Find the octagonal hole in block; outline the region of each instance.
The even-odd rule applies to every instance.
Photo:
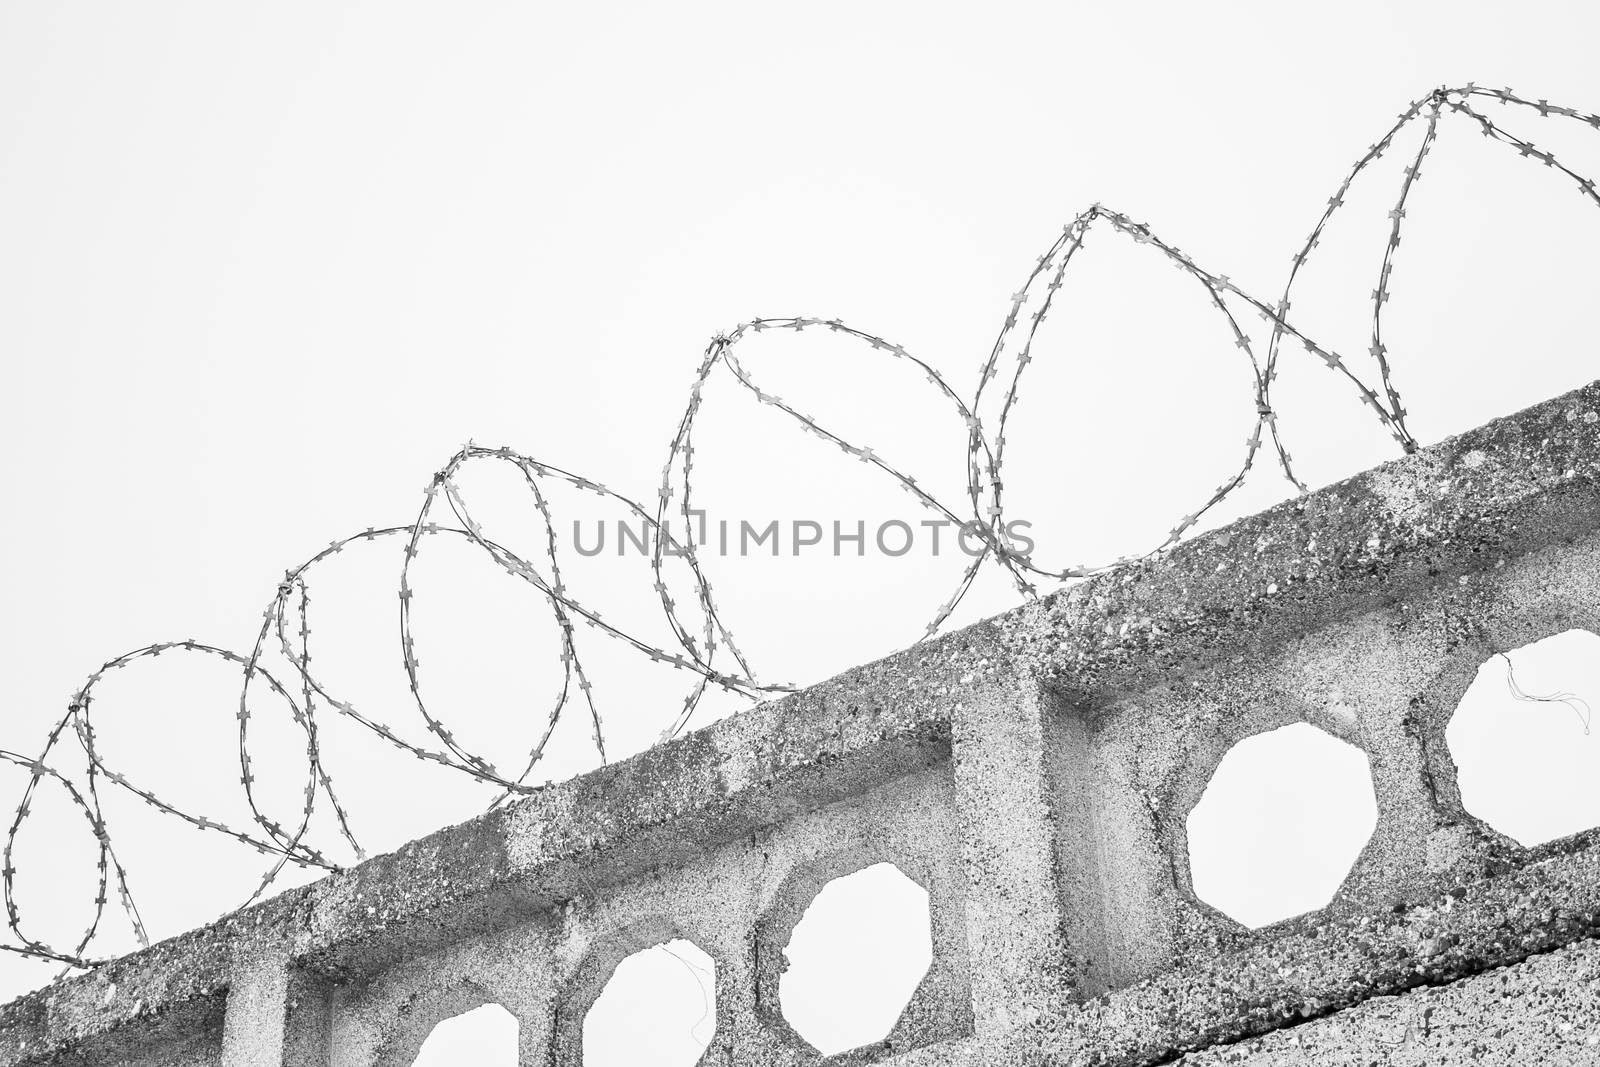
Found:
[[[1585,630],[1570,630],[1488,659],[1479,669],[1446,727],[1446,740],[1456,767],[1462,804],[1473,816],[1526,846],[1539,844],[1600,825],[1600,740],[1591,733],[1589,696],[1600,694],[1600,636]]]
[[[620,963],[583,1019],[583,1067],[694,1067],[716,1031],[715,962],[690,940],[677,939],[635,952]]]
[[[517,1067],[519,1060],[519,1025],[517,1019],[505,1008],[498,1004],[490,1003],[439,1022],[429,1034],[413,1063],[413,1067],[458,1067],[463,1064],[481,1065],[485,1067]]]
[[[1200,899],[1249,927],[1257,928],[1322,907],[1331,900],[1376,827],[1376,803],[1368,759],[1363,751],[1306,723],[1295,723],[1239,741],[1225,754],[1186,821],[1193,891]]]
[[[784,952],[788,964],[779,981],[779,997],[784,1018],[801,1037],[826,1056],[878,1042],[889,1035],[932,962],[931,918],[927,891],[890,862],[875,864],[826,883],[795,926]]]

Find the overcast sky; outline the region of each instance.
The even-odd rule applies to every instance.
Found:
[[[187,636],[246,651],[281,575],[339,536],[412,520],[428,479],[465,440],[512,447],[650,501],[699,356],[711,335],[756,316],[831,316],[910,348],[968,397],[1011,298],[1069,218],[1098,200],[1125,212],[1267,301],[1346,170],[1407,103],[1441,84],[1508,84],[1529,96],[1600,111],[1595,4],[991,4],[615,5],[145,2],[0,4],[0,435],[10,496],[0,624],[0,746],[32,753],[87,674],[116,653]],[[1091,238],[1040,343],[1008,441],[1010,514],[1030,520],[1047,559],[1090,563],[1148,550],[1235,465],[1255,420],[1244,362],[1193,282],[1109,230]],[[1447,116],[1409,210],[1386,334],[1418,436],[1434,440],[1595,378],[1594,285],[1600,213],[1555,176]],[[764,679],[810,682],[909,644],[952,589],[961,559],[716,559],[709,567],[727,620]],[[559,673],[551,625],[535,599],[467,549],[442,548],[418,568],[417,640],[436,706],[482,751],[525,750]],[[695,488],[712,514],[760,521],[915,518],[903,492],[752,403],[722,376],[706,388]],[[959,502],[965,430],[917,374],[814,332],[751,340],[739,351],[768,386]],[[161,658],[108,682],[95,708],[108,758],[214,817],[238,818],[232,675],[216,664]],[[395,636],[396,542],[342,555],[313,581],[317,658],[357,703],[414,730]],[[1296,309],[1308,331],[1343,352],[1365,352],[1368,305],[1412,131],[1358,189],[1306,275]],[[208,920],[250,891],[251,867],[225,841],[206,846],[207,876],[192,877],[202,839],[123,805],[113,825],[153,932],[162,937]],[[328,748],[369,848],[381,850],[479,809],[493,794],[330,727]],[[1395,455],[1386,435],[1320,363],[1291,352],[1276,407],[1303,475],[1317,486]],[[37,836],[21,845],[19,899],[61,940],[85,913],[88,849],[59,799],[42,797]],[[639,750],[671,721],[686,683],[607,647],[590,661],[616,755]],[[659,632],[648,567],[638,558],[575,563],[571,584],[610,615]],[[1518,112],[1504,122],[1600,175],[1600,132]],[[525,532],[533,511],[509,478],[468,479],[491,525]],[[558,727],[547,774],[559,778],[594,764],[586,722]],[[1216,522],[1273,504],[1287,489],[1265,466]],[[968,622],[1018,602],[1004,582],[984,580],[954,622]],[[1,957],[0,997],[48,980],[50,969]],[[572,493],[556,500],[559,530],[604,512]],[[297,790],[290,738],[275,786]]]

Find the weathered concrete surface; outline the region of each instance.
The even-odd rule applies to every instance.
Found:
[[[1375,1044],[1397,996],[1447,1014],[1503,1025],[1468,1004],[1492,998],[1494,967],[1531,989],[1593,958],[1580,943],[1600,933],[1600,839],[1592,833],[1524,851],[1463,811],[1442,729],[1474,670],[1491,653],[1574,627],[1600,629],[1600,383],[1474,431],[971,628],[845,674],[515,804],[0,1008],[0,1067],[53,1063],[405,1064],[434,1021],[492,999],[519,1016],[524,1063],[578,1064],[582,1013],[628,951],[689,935],[717,961],[717,1032],[707,1063],[813,1063],[817,1057],[784,1025],[774,993],[783,937],[825,879],[887,858],[929,890],[936,961],[887,1043],[842,1058],[919,1063],[1165,1063],[1196,1050],[1272,1063],[1290,1037],[1386,1062]],[[1328,908],[1260,931],[1246,930],[1193,896],[1183,820],[1222,755],[1242,737],[1291,721],[1308,721],[1367,752],[1379,806],[1378,830]],[[1437,1032],[1434,1063],[1474,1062]]]
[[[1425,989],[1403,996],[1374,998],[1346,1012],[1260,1038],[1183,1057],[1183,1067],[1220,1067],[1225,1064],[1276,1067],[1363,1067],[1379,1061],[1397,1067],[1448,1064],[1518,1067],[1529,1065],[1584,1065],[1600,1063],[1600,1028],[1593,1023],[1600,1010],[1600,943],[1586,941],[1515,965],[1494,970],[1442,987]]]

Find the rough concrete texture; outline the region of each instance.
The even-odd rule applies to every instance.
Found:
[[[1584,942],[1448,985],[1399,996],[1376,997],[1338,1015],[1233,1045],[1186,1056],[1178,1062],[1185,1067],[1221,1067],[1228,1064],[1273,1067],[1367,1067],[1375,1061],[1399,1067],[1462,1063],[1510,1067],[1600,1064],[1600,1029],[1593,1022],[1600,1009],[1600,943]]]
[[[827,880],[882,860],[895,863],[929,892],[935,962],[886,1042],[829,1060],[912,1065],[1591,1062],[1600,911],[1600,830],[1524,850],[1463,810],[1443,729],[1475,670],[1491,654],[1575,627],[1600,630],[1600,382],[991,620],[762,706],[77,977],[0,1007],[0,1067],[52,1064],[406,1065],[435,1022],[492,1000],[518,1016],[524,1064],[578,1067],[584,1013],[627,954],[676,937],[690,938],[716,961],[716,1028],[704,1064],[804,1064],[820,1059],[785,1023],[777,994],[785,941],[809,901]],[[1251,931],[1194,897],[1184,821],[1225,752],[1248,735],[1303,720],[1363,749],[1371,766],[1379,824],[1339,893],[1321,911]]]

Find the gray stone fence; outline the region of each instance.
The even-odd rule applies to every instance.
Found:
[[[786,940],[810,900],[829,879],[889,860],[929,893],[933,963],[885,1041],[826,1061],[904,1065],[1145,1064],[1600,1063],[1600,834],[1590,831],[1527,850],[1466,812],[1443,731],[1463,692],[1487,657],[1572,628],[1600,630],[1600,382],[989,620],[743,713],[13,1002],[0,1010],[0,1067],[46,1064],[404,1067],[436,1022],[483,1003],[500,1003],[519,1020],[522,1064],[579,1067],[583,1017],[620,960],[643,947],[684,936],[714,959],[716,1031],[703,1064],[796,1066],[824,1060],[785,1022],[777,994]],[[1331,903],[1297,918],[1253,931],[1199,900],[1191,885],[1185,820],[1225,753],[1244,737],[1305,721],[1365,751],[1377,804],[1377,827]]]

